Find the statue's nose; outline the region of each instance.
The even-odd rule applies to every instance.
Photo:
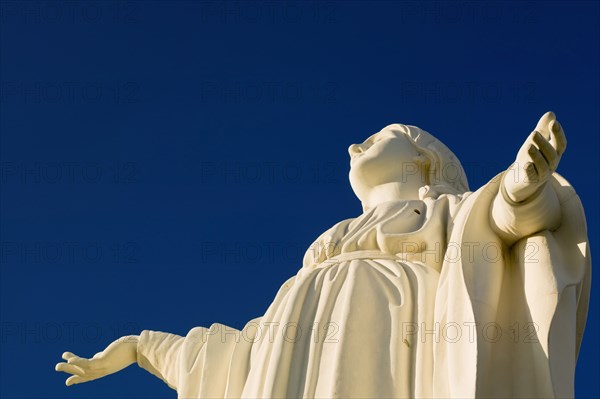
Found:
[[[348,149],[348,151],[350,155],[350,157],[352,157],[358,154],[363,152],[364,150],[361,145],[357,144],[352,144]]]

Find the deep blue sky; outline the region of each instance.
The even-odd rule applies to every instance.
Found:
[[[395,121],[420,126],[444,141],[463,160],[472,188],[477,188],[510,164],[520,146],[545,110],[555,111],[570,141],[559,170],[576,188],[586,208],[592,253],[598,256],[599,10],[598,2],[490,3],[349,3],[149,2],[2,2],[1,25],[1,286],[1,398],[140,398],[177,397],[165,384],[136,367],[99,381],[68,388],[53,368],[65,349],[89,357],[117,337],[150,329],[185,334],[191,327],[220,322],[237,328],[265,312],[281,283],[297,271],[305,250],[320,233],[339,221],[361,213],[347,180],[347,147]],[[598,277],[595,273],[588,325],[578,366],[576,388],[579,397],[598,397],[599,322]]]

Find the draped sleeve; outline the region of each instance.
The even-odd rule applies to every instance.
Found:
[[[144,330],[140,335],[137,348],[137,361],[138,365],[162,380],[173,389],[177,389],[178,381],[178,369],[171,366],[177,363],[181,347],[185,339],[178,335],[156,331]]]
[[[498,198],[501,179],[496,178],[468,198],[455,218],[450,240],[459,251],[446,256],[436,295],[435,320],[443,331],[451,326],[460,333],[435,343],[434,358],[434,396],[441,398],[484,397],[573,397],[575,366],[588,310],[591,266],[585,219],[582,206],[572,187],[559,174],[554,174],[548,185],[558,200],[560,224],[549,229],[540,229],[535,226],[538,216],[522,215],[526,223],[519,224],[519,215],[525,208],[514,208],[514,213],[503,221],[504,233],[500,232],[490,215],[493,202]],[[535,229],[520,239],[526,228]],[[509,244],[502,238],[509,236]],[[544,215],[544,207],[539,214]]]
[[[239,397],[242,392],[245,379],[249,369],[249,360],[250,350],[259,319],[253,319],[241,331],[215,322],[210,328],[198,327],[192,328],[185,337],[157,331],[144,330],[140,336],[137,349],[137,359],[138,365],[164,381],[168,386],[177,391],[180,398],[196,398]]]

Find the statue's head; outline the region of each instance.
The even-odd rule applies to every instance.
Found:
[[[363,207],[368,208],[369,196],[379,187],[393,185],[399,194],[399,199],[423,199],[427,197],[436,197],[441,194],[460,194],[468,191],[468,183],[463,169],[458,159],[444,144],[428,133],[415,126],[395,124],[388,126],[368,138],[362,144],[354,144],[349,147],[349,152],[351,157],[349,178],[351,185],[356,195],[363,203]]]

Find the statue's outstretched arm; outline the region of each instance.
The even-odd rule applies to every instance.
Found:
[[[555,229],[560,223],[560,205],[556,194],[547,182],[555,171],[562,155],[566,148],[566,140],[564,132],[553,113],[549,112],[542,116],[535,129],[527,139],[517,154],[516,160],[503,175],[500,190],[493,203],[490,215],[492,224],[502,238],[510,245],[521,238],[546,229]]]
[[[89,359],[80,357],[70,352],[65,352],[62,357],[66,362],[57,363],[55,370],[72,374],[66,381],[67,386],[90,381],[101,378],[119,371],[134,363],[145,369],[165,382],[172,388],[176,389],[178,382],[178,373],[177,360],[184,338],[178,335],[156,331],[144,330],[140,336],[135,335],[122,337],[112,343],[103,351],[98,353]],[[199,340],[200,344],[205,341]]]

